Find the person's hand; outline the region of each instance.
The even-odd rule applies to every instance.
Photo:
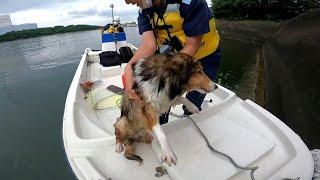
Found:
[[[132,89],[134,81],[133,76],[133,72],[132,67],[130,63],[128,63],[125,69],[124,75],[125,83],[125,92],[129,99],[140,99],[138,95],[136,93],[134,89]]]

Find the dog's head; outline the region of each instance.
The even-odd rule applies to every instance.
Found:
[[[175,72],[177,75],[173,80],[171,84],[171,89],[170,93],[172,93],[170,97],[174,96],[174,98],[177,94],[184,93],[185,91],[189,92],[195,90],[196,90],[202,93],[208,93],[218,88],[218,87],[214,82],[210,80],[208,76],[204,73],[203,68],[200,62],[200,61],[195,60],[190,56],[186,54],[180,53],[176,53],[172,58],[170,62],[170,66],[171,70]]]
[[[187,91],[189,92],[194,90],[198,91],[202,93],[208,93],[213,91],[219,87],[212,81],[209,78],[205,73],[201,64],[199,61],[195,61],[194,64],[192,71],[192,73],[188,81],[187,87]]]

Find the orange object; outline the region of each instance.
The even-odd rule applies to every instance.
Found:
[[[125,75],[124,77],[124,75],[126,74],[123,74],[122,77],[123,89],[127,88],[126,87]]]
[[[94,83],[90,81],[85,81],[84,83],[80,83],[80,86],[85,93],[89,92],[92,88]]]

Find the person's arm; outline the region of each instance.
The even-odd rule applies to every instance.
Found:
[[[118,31],[119,32],[124,32],[124,30],[122,26],[120,25],[119,24]]]
[[[157,49],[156,42],[153,31],[147,31],[142,34],[142,42],[140,46],[133,57],[131,59],[129,62],[129,64],[131,64],[135,63],[140,59],[145,58],[143,57],[148,57],[152,55],[156,52]]]
[[[205,0],[191,0],[187,1],[183,1],[180,5],[180,15],[184,18],[183,29],[186,35],[186,41],[184,45],[184,48],[180,51],[187,54],[191,56],[194,56],[200,47],[201,45],[202,36],[208,32],[210,31],[209,22],[211,15],[209,12],[209,9]]]
[[[137,63],[140,59],[151,56],[152,55],[156,52],[157,49],[156,42],[153,32],[154,31],[147,31],[142,34],[142,42],[140,46],[136,52],[127,65],[125,69],[124,75],[125,81],[125,89],[126,93],[130,99],[137,99],[139,98],[136,94],[134,90],[132,88],[134,82],[133,75],[132,64],[133,64]]]
[[[110,25],[111,24],[108,24],[104,26],[103,29],[105,31],[109,29]]]
[[[180,52],[187,54],[193,57],[197,52],[201,45],[202,35],[198,35],[200,36],[187,37],[186,40],[186,44],[185,42],[184,47]]]

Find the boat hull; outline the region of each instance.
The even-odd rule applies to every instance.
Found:
[[[68,161],[78,179],[159,179],[154,176],[156,166],[163,166],[169,172],[160,179],[225,179],[244,180],[250,179],[249,172],[235,168],[228,159],[210,150],[203,138],[189,119],[170,116],[170,121],[163,128],[173,149],[177,155],[178,161],[177,166],[169,167],[165,164],[161,164],[159,158],[160,149],[156,139],[151,145],[141,144],[137,145],[137,152],[144,160],[144,164],[140,167],[137,162],[129,161],[120,153],[115,153],[115,141],[113,124],[120,113],[118,100],[105,101],[99,109],[95,108],[100,101],[116,96],[112,92],[108,92],[107,86],[114,85],[122,88],[121,76],[125,66],[103,67],[98,63],[99,52],[93,52],[88,48],[82,57],[70,87],[66,101],[63,122],[63,135],[64,145]],[[210,144],[217,149],[229,155],[239,164],[243,166],[259,166],[254,175],[256,179],[273,179],[277,180],[287,178],[311,179],[314,167],[311,154],[301,138],[276,117],[250,100],[242,100],[231,91],[220,86],[216,91],[207,95],[202,107],[203,112],[191,116],[208,139]],[[81,89],[80,84],[87,81],[96,82],[92,90],[87,94]],[[171,109],[174,114],[182,114],[182,107],[178,106]]]

